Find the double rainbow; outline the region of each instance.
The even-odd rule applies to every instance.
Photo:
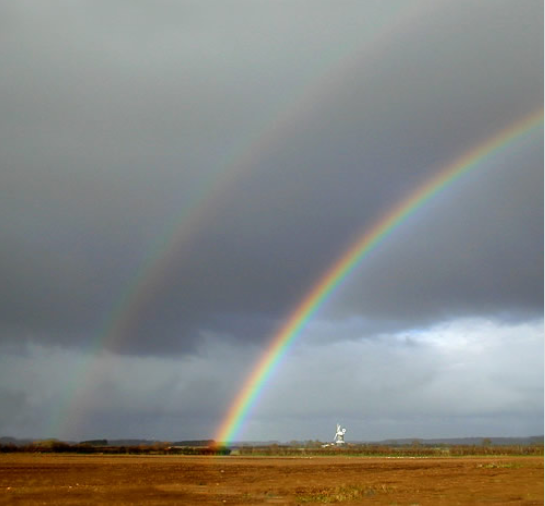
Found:
[[[232,403],[220,425],[215,438],[218,444],[229,444],[239,433],[252,408],[256,403],[266,383],[290,347],[307,323],[355,267],[377,246],[415,212],[444,189],[515,141],[543,124],[543,109],[539,109],[511,125],[465,153],[448,164],[380,219],[351,245],[328,269],[306,295],[273,338],[268,348],[256,364]]]
[[[191,196],[173,217],[168,222],[150,245],[141,263],[124,286],[92,339],[88,356],[80,368],[78,375],[68,383],[59,408],[50,421],[50,432],[59,437],[73,437],[85,412],[87,387],[100,373],[95,359],[103,349],[122,349],[141,321],[141,314],[171,274],[171,270],[195,235],[212,219],[222,202],[229,198],[231,188],[252,172],[264,156],[280,139],[288,138],[301,119],[306,117],[320,104],[348,77],[355,66],[369,65],[389,52],[398,40],[407,32],[416,29],[426,18],[422,15],[436,8],[436,3],[431,0],[418,0],[413,2],[391,6],[389,12],[355,42],[332,50],[316,73],[308,76],[299,88],[291,91],[261,117],[256,118],[252,134],[230,149],[224,160],[197,183]]]

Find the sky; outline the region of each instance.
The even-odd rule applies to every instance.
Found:
[[[0,0],[0,405],[0,436],[81,440],[99,438],[142,438],[173,441],[214,437],[230,405],[281,326],[336,259],[378,220],[453,160],[543,106],[543,3],[537,0],[436,0],[402,1],[248,0],[170,1]],[[337,421],[347,428],[346,442],[408,437],[525,436],[543,434],[543,130],[540,126],[501,149],[426,203],[368,255],[308,322],[261,391],[237,438],[248,441],[332,440]]]

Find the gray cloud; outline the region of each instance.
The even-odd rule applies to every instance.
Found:
[[[370,340],[343,342],[342,336],[347,326],[335,325],[336,338],[327,325],[317,324],[302,337],[262,391],[251,409],[244,433],[246,439],[331,439],[330,430],[340,418],[349,427],[351,440],[369,440],[390,437],[443,437],[454,434],[468,436],[538,434],[542,425],[543,399],[542,371],[543,365],[543,323],[506,324],[478,319],[471,319],[400,333],[385,333]],[[257,348],[238,349],[209,337],[203,341],[198,355],[182,358],[121,356],[104,353],[90,363],[85,354],[33,345],[18,353],[2,353],[0,379],[6,386],[0,394],[4,407],[0,430],[21,437],[39,434],[78,439],[97,437],[142,437],[172,440],[213,436],[228,405],[256,358]],[[7,381],[21,370],[26,371],[17,385]],[[320,332],[330,338],[320,340]]]
[[[246,346],[258,352],[310,288],[347,246],[408,194],[452,160],[543,104],[543,6],[535,2],[420,2],[409,8],[405,2],[212,2],[77,2],[59,1],[52,7],[36,2],[0,2],[0,137],[1,180],[0,189],[0,340],[7,346],[42,346],[40,354],[60,346],[82,354],[100,344],[117,357],[201,357],[204,335],[238,353]],[[541,321],[543,313],[543,134],[539,131],[506,149],[429,202],[372,252],[320,311],[308,328],[317,347],[335,327],[347,330],[339,340],[374,341],[379,336],[471,317],[510,324]],[[195,380],[193,392],[211,392],[215,384]],[[89,414],[89,428],[103,416]],[[187,401],[199,414],[198,401]],[[119,388],[117,377],[107,389]]]

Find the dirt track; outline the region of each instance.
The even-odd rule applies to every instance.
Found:
[[[144,504],[149,505],[178,504],[197,505],[220,504],[242,505],[265,504],[315,504],[434,505],[543,505],[543,459],[531,457],[427,459],[343,458],[267,458],[245,457],[119,456],[113,457],[12,454],[0,456],[0,504],[67,504]]]

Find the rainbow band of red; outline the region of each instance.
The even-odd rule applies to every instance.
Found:
[[[230,444],[240,431],[253,405],[275,369],[305,325],[322,306],[326,300],[358,264],[379,244],[409,217],[441,191],[504,147],[543,124],[543,109],[539,109],[511,125],[465,153],[444,167],[379,220],[344,252],[321,277],[299,304],[273,338],[270,345],[255,366],[231,405],[216,434],[215,440],[221,444]]]

